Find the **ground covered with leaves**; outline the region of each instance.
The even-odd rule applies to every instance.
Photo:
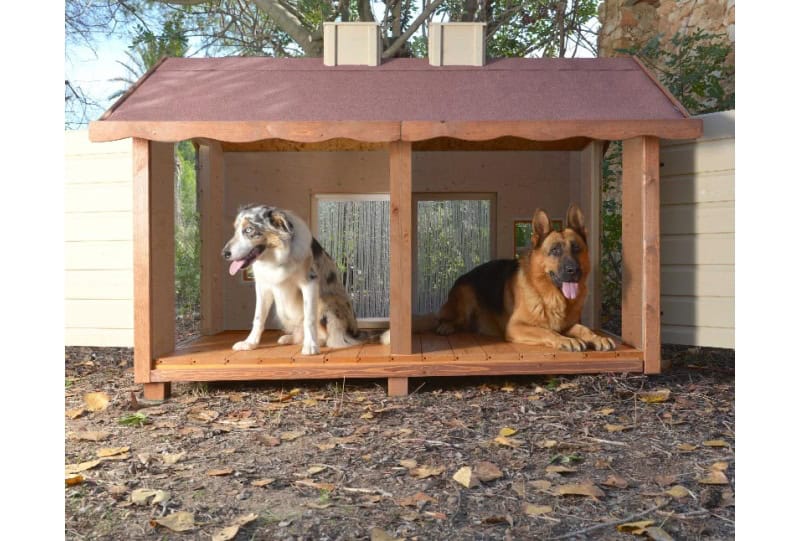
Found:
[[[734,360],[732,351],[665,347],[673,368],[662,376],[622,375],[547,377],[411,379],[409,397],[386,397],[385,381],[269,382],[173,385],[173,398],[161,404],[145,403],[133,379],[130,350],[67,348],[65,402],[66,419],[65,530],[66,539],[298,539],[319,540],[462,539],[734,539]]]

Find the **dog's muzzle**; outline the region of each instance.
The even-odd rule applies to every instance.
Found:
[[[261,254],[265,250],[265,246],[259,245],[252,249],[243,259],[233,260],[229,268],[229,274],[232,276],[236,274],[239,270],[244,269],[251,265]],[[223,256],[226,260],[230,260],[232,255],[230,251],[227,250],[223,252]]]

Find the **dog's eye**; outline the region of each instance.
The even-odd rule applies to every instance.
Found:
[[[562,254],[562,247],[559,243],[551,249],[550,254],[552,256],[561,256]]]
[[[571,250],[573,254],[578,254],[582,251],[582,247],[580,245],[576,244],[572,244],[571,246]]]
[[[249,235],[250,233],[251,235],[254,231],[254,228],[251,226],[247,226],[249,227],[245,228],[244,232]]]

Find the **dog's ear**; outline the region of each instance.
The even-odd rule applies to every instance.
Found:
[[[272,227],[280,231],[290,234],[293,232],[293,226],[291,221],[283,211],[276,209],[270,209],[267,214],[267,219]]]
[[[533,231],[532,238],[532,246],[534,249],[540,246],[543,241],[552,230],[552,226],[549,217],[545,211],[541,209],[537,209],[534,214],[532,221],[532,227]]]
[[[573,203],[568,207],[566,223],[568,227],[573,230],[581,236],[586,243],[588,238],[588,237],[583,214],[579,207]]]

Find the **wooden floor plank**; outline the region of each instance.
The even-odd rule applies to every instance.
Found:
[[[488,361],[503,360],[518,360],[522,357],[518,351],[510,342],[502,341],[498,338],[481,335],[475,335],[475,339],[482,348],[486,354]]]
[[[446,361],[455,361],[455,356],[449,342],[447,337],[429,333],[425,333],[420,335],[420,344],[423,361],[435,361],[439,362]]]
[[[488,356],[476,339],[477,335],[466,333],[455,333],[447,337],[456,360],[459,361],[471,361],[488,360]]]

